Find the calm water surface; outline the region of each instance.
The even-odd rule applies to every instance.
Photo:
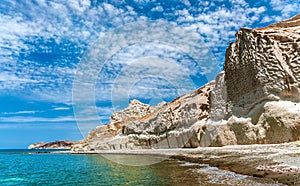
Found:
[[[201,164],[196,164],[185,162],[180,162],[176,160],[165,160],[157,164],[146,166],[128,166],[115,163],[108,160],[100,155],[83,155],[61,154],[36,154],[29,150],[0,150],[0,185],[103,185],[107,186],[112,185],[175,185],[185,186],[196,185],[255,185],[279,185],[266,180],[241,175],[225,171],[219,170],[216,168]],[[119,155],[118,158],[125,158],[135,160],[140,158],[140,156],[126,155]]]

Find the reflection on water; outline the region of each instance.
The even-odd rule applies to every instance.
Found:
[[[132,166],[145,166],[159,163],[168,158],[166,157],[151,155],[134,155],[116,154],[101,154],[101,156],[109,160],[123,165]]]
[[[184,162],[168,159],[156,164],[145,166],[128,166],[123,164],[131,165],[135,164],[139,165],[144,162],[149,163],[149,161],[157,161],[160,157],[156,156],[134,155],[112,155],[105,155],[105,158],[112,160],[106,162],[111,169],[111,171],[105,173],[107,177],[118,176],[117,180],[122,180],[122,183],[126,183],[126,185],[200,185],[214,186],[219,185],[254,185],[282,185],[280,184],[276,184],[273,180],[258,178],[237,174],[203,164]],[[97,154],[89,157],[97,164],[103,164],[103,158]],[[114,163],[116,162],[120,162],[124,164]]]
[[[192,174],[185,172],[189,169],[187,167],[179,166],[179,162],[172,160],[166,160],[160,163],[147,166],[128,166],[110,161],[107,161],[106,164],[110,167],[110,171],[104,172],[102,174],[103,176],[112,178],[113,182],[118,181],[121,183],[128,185],[181,185],[185,184],[192,185],[198,185],[197,178],[197,174]],[[145,159],[145,157],[138,155],[111,155],[114,160],[118,158],[118,160],[123,162],[131,159],[130,162],[136,161],[138,162]],[[105,160],[104,158],[98,155],[90,156],[91,160],[98,164],[103,164]],[[112,157],[108,157],[111,159]]]
[[[215,168],[200,164],[195,164],[168,159],[156,164],[145,166],[128,166],[123,164],[119,164],[108,160],[100,155],[89,155],[79,154],[75,155],[69,154],[33,154],[29,152],[8,152],[0,151],[0,185],[94,185],[112,186],[117,185],[176,185],[180,186],[201,185],[205,185],[209,186],[216,185],[276,185],[272,181],[239,175],[226,171],[222,171]],[[160,157],[155,157],[136,155],[106,155],[114,159],[122,162],[139,163],[145,161],[157,160]]]

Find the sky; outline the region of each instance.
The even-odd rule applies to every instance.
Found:
[[[46,142],[66,139],[79,140],[83,138],[89,130],[109,122],[110,114],[126,107],[131,99],[136,99],[154,105],[162,101],[170,101],[180,95],[191,91],[213,79],[216,74],[222,70],[226,48],[230,42],[235,41],[235,33],[242,27],[254,28],[262,27],[298,14],[300,9],[300,0],[264,0],[260,1],[240,0],[214,0],[210,1],[182,0],[112,0],[108,1],[86,0],[26,0],[22,1],[8,0],[2,0],[0,6],[0,148],[25,148],[32,143],[42,141]]]

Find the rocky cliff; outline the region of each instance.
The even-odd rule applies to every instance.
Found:
[[[100,126],[90,132],[87,138],[80,143],[74,146],[74,150],[112,149],[125,149],[148,148],[164,148],[187,147],[196,147],[200,145],[197,135],[197,129],[193,127],[195,123],[208,117],[209,109],[209,102],[208,97],[214,83],[210,83],[193,92],[174,99],[172,102],[168,103],[163,102],[156,106],[152,106],[142,103],[137,100],[132,100],[126,109],[115,113],[111,116],[109,125]]]
[[[218,94],[219,87],[221,87],[223,97],[218,99],[212,96],[212,103],[223,106],[221,113],[212,104],[211,116],[218,115],[218,117],[211,117],[212,120],[226,120],[224,127],[219,133],[219,138],[218,145],[237,144],[270,143],[277,143],[298,140],[300,132],[299,127],[300,122],[299,118],[300,110],[299,104],[300,74],[300,14],[290,19],[263,28],[255,29],[242,29],[236,33],[236,42],[230,44],[226,52],[226,60],[224,66],[225,73],[220,77],[215,89],[214,94]],[[228,138],[224,139],[226,133]]]
[[[300,15],[291,19],[259,29],[241,29],[236,35],[236,42],[230,44],[226,52],[226,59],[224,67],[225,71],[225,81],[227,86],[228,98],[232,105],[232,114],[238,116],[247,115],[257,104],[269,101],[287,100],[297,102],[299,101],[300,75]]]
[[[211,82],[191,93],[179,97],[169,103],[162,103],[156,106],[146,105],[136,100],[132,101],[127,109],[113,114],[110,119],[110,123],[99,127],[89,133],[88,137],[73,147],[73,151],[88,150],[115,149],[159,148],[195,147],[202,146],[218,146],[238,144],[271,143],[281,143],[300,139],[300,106],[299,102],[300,96],[300,14],[288,20],[273,24],[264,28],[254,29],[242,28],[236,35],[236,42],[230,44],[226,51],[226,60],[224,64],[224,70]]]

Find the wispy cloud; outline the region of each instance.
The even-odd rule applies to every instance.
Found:
[[[0,122],[5,123],[24,123],[41,122],[75,122],[75,120],[73,116],[61,117],[52,118],[40,117],[34,117],[16,116],[13,116],[9,117],[0,117]]]
[[[62,110],[70,110],[70,108],[68,107],[56,107],[51,110],[57,110],[55,111]]]
[[[6,129],[10,129],[8,130],[15,129],[24,129],[37,130],[41,129],[62,130],[73,130],[77,131],[78,129],[78,127],[74,124],[56,123],[49,123],[45,124],[45,123],[40,124],[34,123],[16,123],[2,124],[1,122],[0,127],[1,130]]]
[[[98,116],[94,117],[90,115],[86,115],[86,117],[78,118],[74,119],[76,118],[73,116],[61,116],[53,118],[45,117],[41,117],[15,116],[4,117],[0,117],[0,123],[26,123],[43,122],[54,123],[60,122],[58,123],[71,122],[77,122],[75,121],[84,122],[94,122],[101,123],[100,120],[102,119],[106,119],[107,115],[102,116]]]
[[[280,14],[264,15],[264,16],[262,20],[262,23],[272,23],[280,21],[291,17],[299,13],[300,5],[300,0],[271,0],[270,3],[270,4],[272,11],[280,12],[278,13]]]
[[[19,2],[9,1],[3,1],[1,7],[3,11],[0,14],[0,58],[1,62],[0,66],[0,70],[7,72],[0,75],[1,83],[0,89],[3,94],[7,90],[23,90],[32,95],[31,99],[48,100],[58,102],[71,102],[71,97],[72,82],[76,69],[76,65],[89,44],[94,42],[98,35],[107,30],[109,26],[117,26],[132,20],[126,19],[128,12],[123,11],[107,3],[101,3],[96,6],[92,6],[90,0],[80,1],[68,1],[64,2],[54,1],[44,1],[40,0],[35,3],[28,1]],[[131,13],[130,17],[136,16]],[[10,11],[4,11],[9,8]]]
[[[15,74],[10,73],[6,72],[0,72],[0,82],[3,82],[0,85],[0,89],[10,89],[19,88],[20,86],[24,86],[30,84],[37,84],[43,82],[41,81],[40,81],[24,77],[19,77]]]
[[[24,110],[24,111],[10,112],[4,112],[1,114],[8,115],[12,115],[27,114],[33,114],[41,112],[45,112],[44,111],[30,110]]]
[[[294,14],[299,13],[300,5],[300,1],[298,0],[271,0],[270,3],[270,4],[274,10],[279,11],[281,12],[281,16],[279,16],[283,19],[285,19],[289,17]]]

